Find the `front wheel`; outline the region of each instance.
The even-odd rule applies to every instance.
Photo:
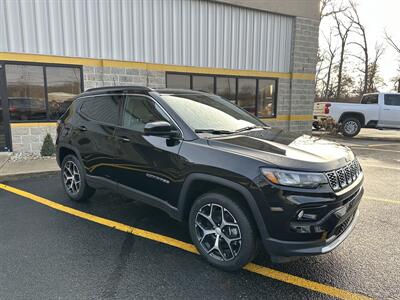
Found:
[[[94,193],[96,191],[87,184],[84,171],[82,166],[79,160],[75,156],[71,155],[67,155],[63,160],[61,168],[61,176],[63,187],[69,198],[75,201],[84,201],[91,197]]]
[[[228,271],[234,271],[240,269],[254,258],[257,247],[256,235],[251,220],[250,214],[240,202],[228,194],[216,192],[210,192],[199,197],[194,203],[191,209],[189,219],[189,228],[192,240],[200,253],[209,263],[221,269]]]
[[[360,131],[361,129],[361,125],[360,121],[356,118],[355,118],[349,117],[351,118],[346,118],[342,123],[341,131],[344,136],[349,137],[353,137],[357,135]]]

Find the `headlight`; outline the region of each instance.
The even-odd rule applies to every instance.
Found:
[[[328,183],[325,175],[321,173],[300,172],[285,170],[270,169],[262,168],[261,170],[263,175],[272,183],[286,186],[308,188],[315,188],[322,184]]]

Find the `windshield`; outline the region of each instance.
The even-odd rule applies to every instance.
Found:
[[[197,132],[226,133],[249,129],[256,127],[265,126],[265,124],[228,101],[216,95],[192,94],[188,94],[180,95],[163,95],[161,96],[180,116],[193,130]]]

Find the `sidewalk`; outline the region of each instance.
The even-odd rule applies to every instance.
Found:
[[[0,181],[4,181],[8,180],[32,177],[40,175],[46,175],[55,174],[59,172],[59,168],[56,161],[55,157],[49,158],[29,159],[15,160],[11,159],[11,156],[6,154],[0,154]]]

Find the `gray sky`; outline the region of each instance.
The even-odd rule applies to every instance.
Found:
[[[366,29],[370,52],[373,53],[376,40],[377,42],[383,42],[386,47],[385,52],[380,61],[380,72],[388,86],[381,90],[388,90],[392,89],[392,85],[389,82],[391,78],[398,74],[398,71],[396,71],[400,64],[400,56],[388,45],[384,39],[384,33],[385,29],[400,45],[400,0],[355,0],[358,5],[360,18]],[[329,27],[332,25],[331,20],[322,20],[321,29],[327,33],[329,33]],[[360,52],[357,48],[353,48],[352,53]],[[323,37],[320,36],[321,43],[323,43]],[[354,61],[354,58],[349,57],[348,59]],[[335,0],[340,4],[341,0]],[[354,39],[354,35],[348,39]]]

